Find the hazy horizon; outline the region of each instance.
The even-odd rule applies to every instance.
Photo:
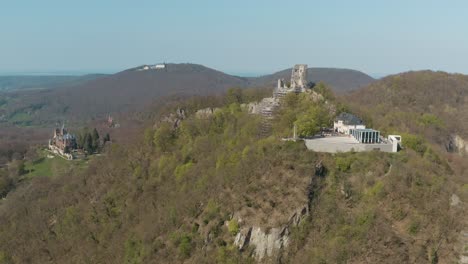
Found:
[[[42,71],[38,70],[34,71],[0,71],[0,77],[3,76],[78,76],[92,74],[115,74],[122,71],[139,66],[144,64],[139,64],[125,69],[111,70],[48,70]],[[232,72],[226,71],[224,73],[236,76],[245,77],[258,77],[275,73],[279,71],[284,70],[291,67],[280,69],[270,72]],[[384,73],[372,73],[361,71],[375,79],[379,79],[389,75],[391,75],[409,71],[432,70],[432,69],[415,69],[400,72]],[[318,67],[309,64],[308,66],[311,68],[332,68],[343,69],[358,70],[356,69],[345,68],[339,67]],[[208,65],[202,65],[217,70],[222,70],[211,67]],[[448,72],[451,73],[461,73],[459,72]],[[192,63],[190,62],[184,62],[187,63]]]
[[[76,76],[92,74],[114,74],[127,69],[120,69],[118,70],[63,70],[27,71],[11,71],[13,72],[5,71],[0,71],[0,77],[3,76]],[[285,70],[280,68],[279,70],[271,72],[224,72],[233,76],[250,77],[257,77],[272,74],[278,71]],[[395,73],[390,73],[386,74],[380,73],[372,73],[362,72],[376,79],[378,79]],[[319,67],[309,66],[312,68],[340,68],[338,67]],[[202,65],[208,67],[210,66],[204,65]],[[219,70],[218,68],[214,70]],[[354,68],[350,70],[355,70]],[[139,65],[133,66],[135,67]]]
[[[468,37],[465,19],[468,2],[460,1],[441,2],[416,0],[411,2],[400,0],[389,2],[361,0],[351,2],[333,1],[296,1],[292,4],[281,1],[240,1],[232,2],[208,0],[194,2],[190,1],[98,1],[86,0],[72,3],[55,0],[45,2],[27,1],[4,3],[0,12],[0,28],[2,35],[0,46],[0,72],[115,72],[147,63],[162,61],[181,62],[192,62],[229,73],[243,73],[266,74],[287,68],[296,63],[307,63],[312,67],[332,67],[354,69],[373,75],[384,75],[414,70],[429,69],[468,74]]]

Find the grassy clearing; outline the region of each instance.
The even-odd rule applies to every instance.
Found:
[[[33,161],[26,162],[25,167],[26,174],[25,175],[26,178],[31,178],[39,176],[53,177],[74,169],[81,169],[86,168],[89,160],[89,158],[84,159],[80,160],[71,160],[73,161],[66,160],[58,156],[54,155],[46,150],[38,150],[38,158]]]

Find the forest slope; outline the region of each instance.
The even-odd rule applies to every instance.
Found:
[[[322,85],[322,99],[307,94],[287,96],[273,123],[271,133],[264,134],[261,118],[250,115],[242,104],[253,99],[241,90],[230,90],[217,111],[207,118],[199,118],[190,111],[176,130],[172,123],[160,122],[149,128],[131,148],[113,145],[105,155],[96,159],[85,172],[73,172],[53,178],[37,178],[7,196],[0,205],[0,259],[14,263],[87,263],[107,263],[110,259],[119,263],[253,263],[255,247],[247,247],[241,252],[234,245],[235,235],[244,227],[255,226],[265,231],[284,225],[297,208],[307,204],[310,216],[301,218],[297,226],[291,227],[288,246],[270,258],[264,258],[261,262],[310,263],[450,263],[456,256],[454,249],[463,211],[448,205],[451,195],[457,192],[464,200],[468,194],[463,192],[454,181],[457,171],[452,170],[444,154],[427,142],[421,142],[425,152],[411,145],[399,153],[345,153],[334,155],[315,153],[307,150],[301,142],[286,142],[279,140],[295,123],[305,131],[313,131],[329,123],[336,113],[332,94]],[[176,105],[186,109],[213,106],[212,98],[200,101],[193,100]],[[315,164],[323,164],[325,170],[318,174]],[[166,115],[175,110],[175,106],[165,110]]]
[[[421,71],[419,72],[409,72],[387,77],[372,84],[365,88],[353,92],[343,99],[365,118],[368,122],[388,133],[412,133],[419,134],[443,147],[449,143],[451,135],[457,134],[468,140],[468,76],[459,74],[450,74],[443,72]]]

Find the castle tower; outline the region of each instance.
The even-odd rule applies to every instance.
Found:
[[[296,64],[292,70],[291,81],[291,88],[296,90],[296,92],[304,92],[307,87],[307,65],[305,64]]]

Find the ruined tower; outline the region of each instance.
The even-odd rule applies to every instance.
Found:
[[[307,65],[305,64],[296,64],[292,70],[291,81],[291,88],[295,90],[297,92],[304,92],[307,87]]]
[[[307,88],[307,64],[298,64],[293,67],[292,72],[290,85],[286,85],[283,79],[278,79],[276,89],[274,90],[273,97],[276,98],[280,98],[289,93],[293,92],[298,93],[305,92]]]

